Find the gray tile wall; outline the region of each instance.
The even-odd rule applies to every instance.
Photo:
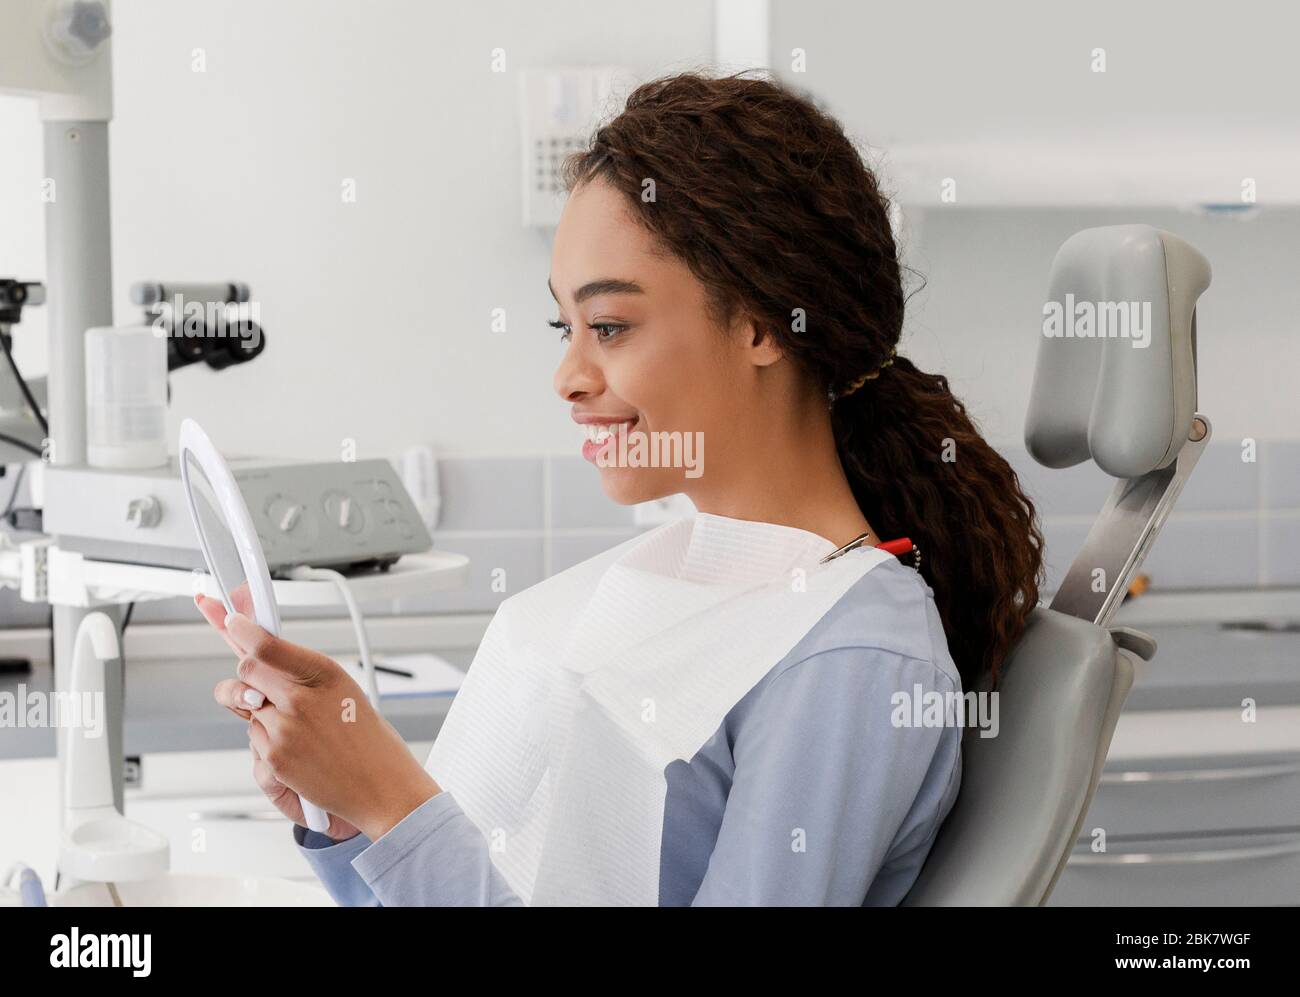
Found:
[[[470,581],[465,588],[366,607],[373,614],[492,611],[505,597],[639,533],[631,508],[617,505],[602,494],[596,473],[581,457],[452,458],[439,461],[444,513],[434,538],[437,547],[466,554],[472,561]],[[1232,440],[1211,442],[1144,567],[1157,590],[1300,585],[1300,441],[1260,442],[1253,460],[1243,460],[1243,446]],[[1040,467],[1020,448],[1003,448],[1041,515],[1047,544],[1048,592],[1055,590],[1111,489],[1112,480],[1092,464],[1058,471]],[[11,591],[0,592],[0,626],[43,626],[49,609],[21,603]],[[191,620],[195,612],[185,598],[138,604],[133,618],[138,621]]]
[[[1141,570],[1152,578],[1153,590],[1287,586],[1300,585],[1300,441],[1260,441],[1252,453],[1239,441],[1219,440],[1209,444]],[[1047,543],[1048,591],[1054,590],[1074,557],[1111,488],[1112,479],[1091,464],[1060,470],[1039,467],[1023,450],[1004,452],[1020,476],[1025,491],[1037,502]]]
[[[455,512],[445,517],[435,542],[477,559],[469,589],[424,600],[426,611],[491,609],[507,594],[604,550],[643,529],[633,523],[632,510],[607,500],[591,467],[579,457],[476,460],[469,458],[443,462],[444,507]],[[1237,440],[1211,442],[1144,566],[1157,590],[1300,585],[1300,441],[1259,441],[1252,455]],[[1047,543],[1047,592],[1055,590],[1109,494],[1114,480],[1091,464],[1060,470],[1042,468],[1018,446],[1002,448],[1038,507]],[[493,571],[504,590],[492,591]]]
[[[402,605],[402,609],[425,611],[491,610],[508,594],[593,555],[639,532],[631,510],[604,497],[594,470],[579,457],[444,460],[441,465],[445,515],[434,540],[439,546],[467,554],[475,561],[469,588]],[[1261,441],[1252,455],[1238,441],[1223,440],[1211,442],[1144,566],[1157,590],[1300,585],[1300,441]],[[1018,446],[1002,448],[1038,507],[1047,541],[1047,592],[1055,590],[1110,492],[1114,480],[1091,464],[1060,470],[1042,468]]]

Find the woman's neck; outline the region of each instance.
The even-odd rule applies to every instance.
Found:
[[[745,434],[745,439],[730,439],[726,454],[711,456],[705,472],[687,492],[699,511],[749,521],[773,523],[810,531],[840,546],[871,530],[870,523],[856,502],[836,449],[828,413],[812,413],[800,424],[773,424]],[[884,539],[872,534],[872,543]]]

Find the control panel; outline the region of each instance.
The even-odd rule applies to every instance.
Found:
[[[252,458],[228,458],[227,462],[244,496],[273,575],[301,565],[342,568],[358,565],[386,566],[406,554],[427,552],[432,546],[431,535],[393,466],[384,459],[311,463]],[[46,466],[44,531],[55,536],[60,547],[96,559],[202,570],[204,563],[185,502],[175,460],[169,466],[142,470],[114,470],[76,466]]]
[[[428,550],[432,541],[411,499],[387,460],[294,465],[290,474],[287,468],[241,467],[241,461],[228,462],[244,496],[272,572],[305,563],[322,566],[352,563],[358,560],[391,559],[400,554]]]

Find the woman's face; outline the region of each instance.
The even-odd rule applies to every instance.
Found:
[[[656,251],[656,240],[639,224],[624,196],[602,180],[580,185],[568,199],[555,238],[549,284],[557,303],[565,352],[553,382],[560,396],[571,405],[578,428],[615,426],[615,434],[604,443],[579,435],[575,443],[599,467],[603,489],[610,498],[626,505],[682,492],[693,496],[709,480],[716,485],[728,462],[737,458],[737,439],[756,394],[755,371],[776,356],[770,346],[755,347],[741,327],[723,334],[709,315],[704,287],[680,260]],[[707,464],[703,440],[709,443]]]

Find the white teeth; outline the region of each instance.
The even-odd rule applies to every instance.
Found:
[[[617,434],[618,428],[626,423],[615,423],[613,424],[585,424],[584,429],[587,440],[594,443],[600,443]]]

